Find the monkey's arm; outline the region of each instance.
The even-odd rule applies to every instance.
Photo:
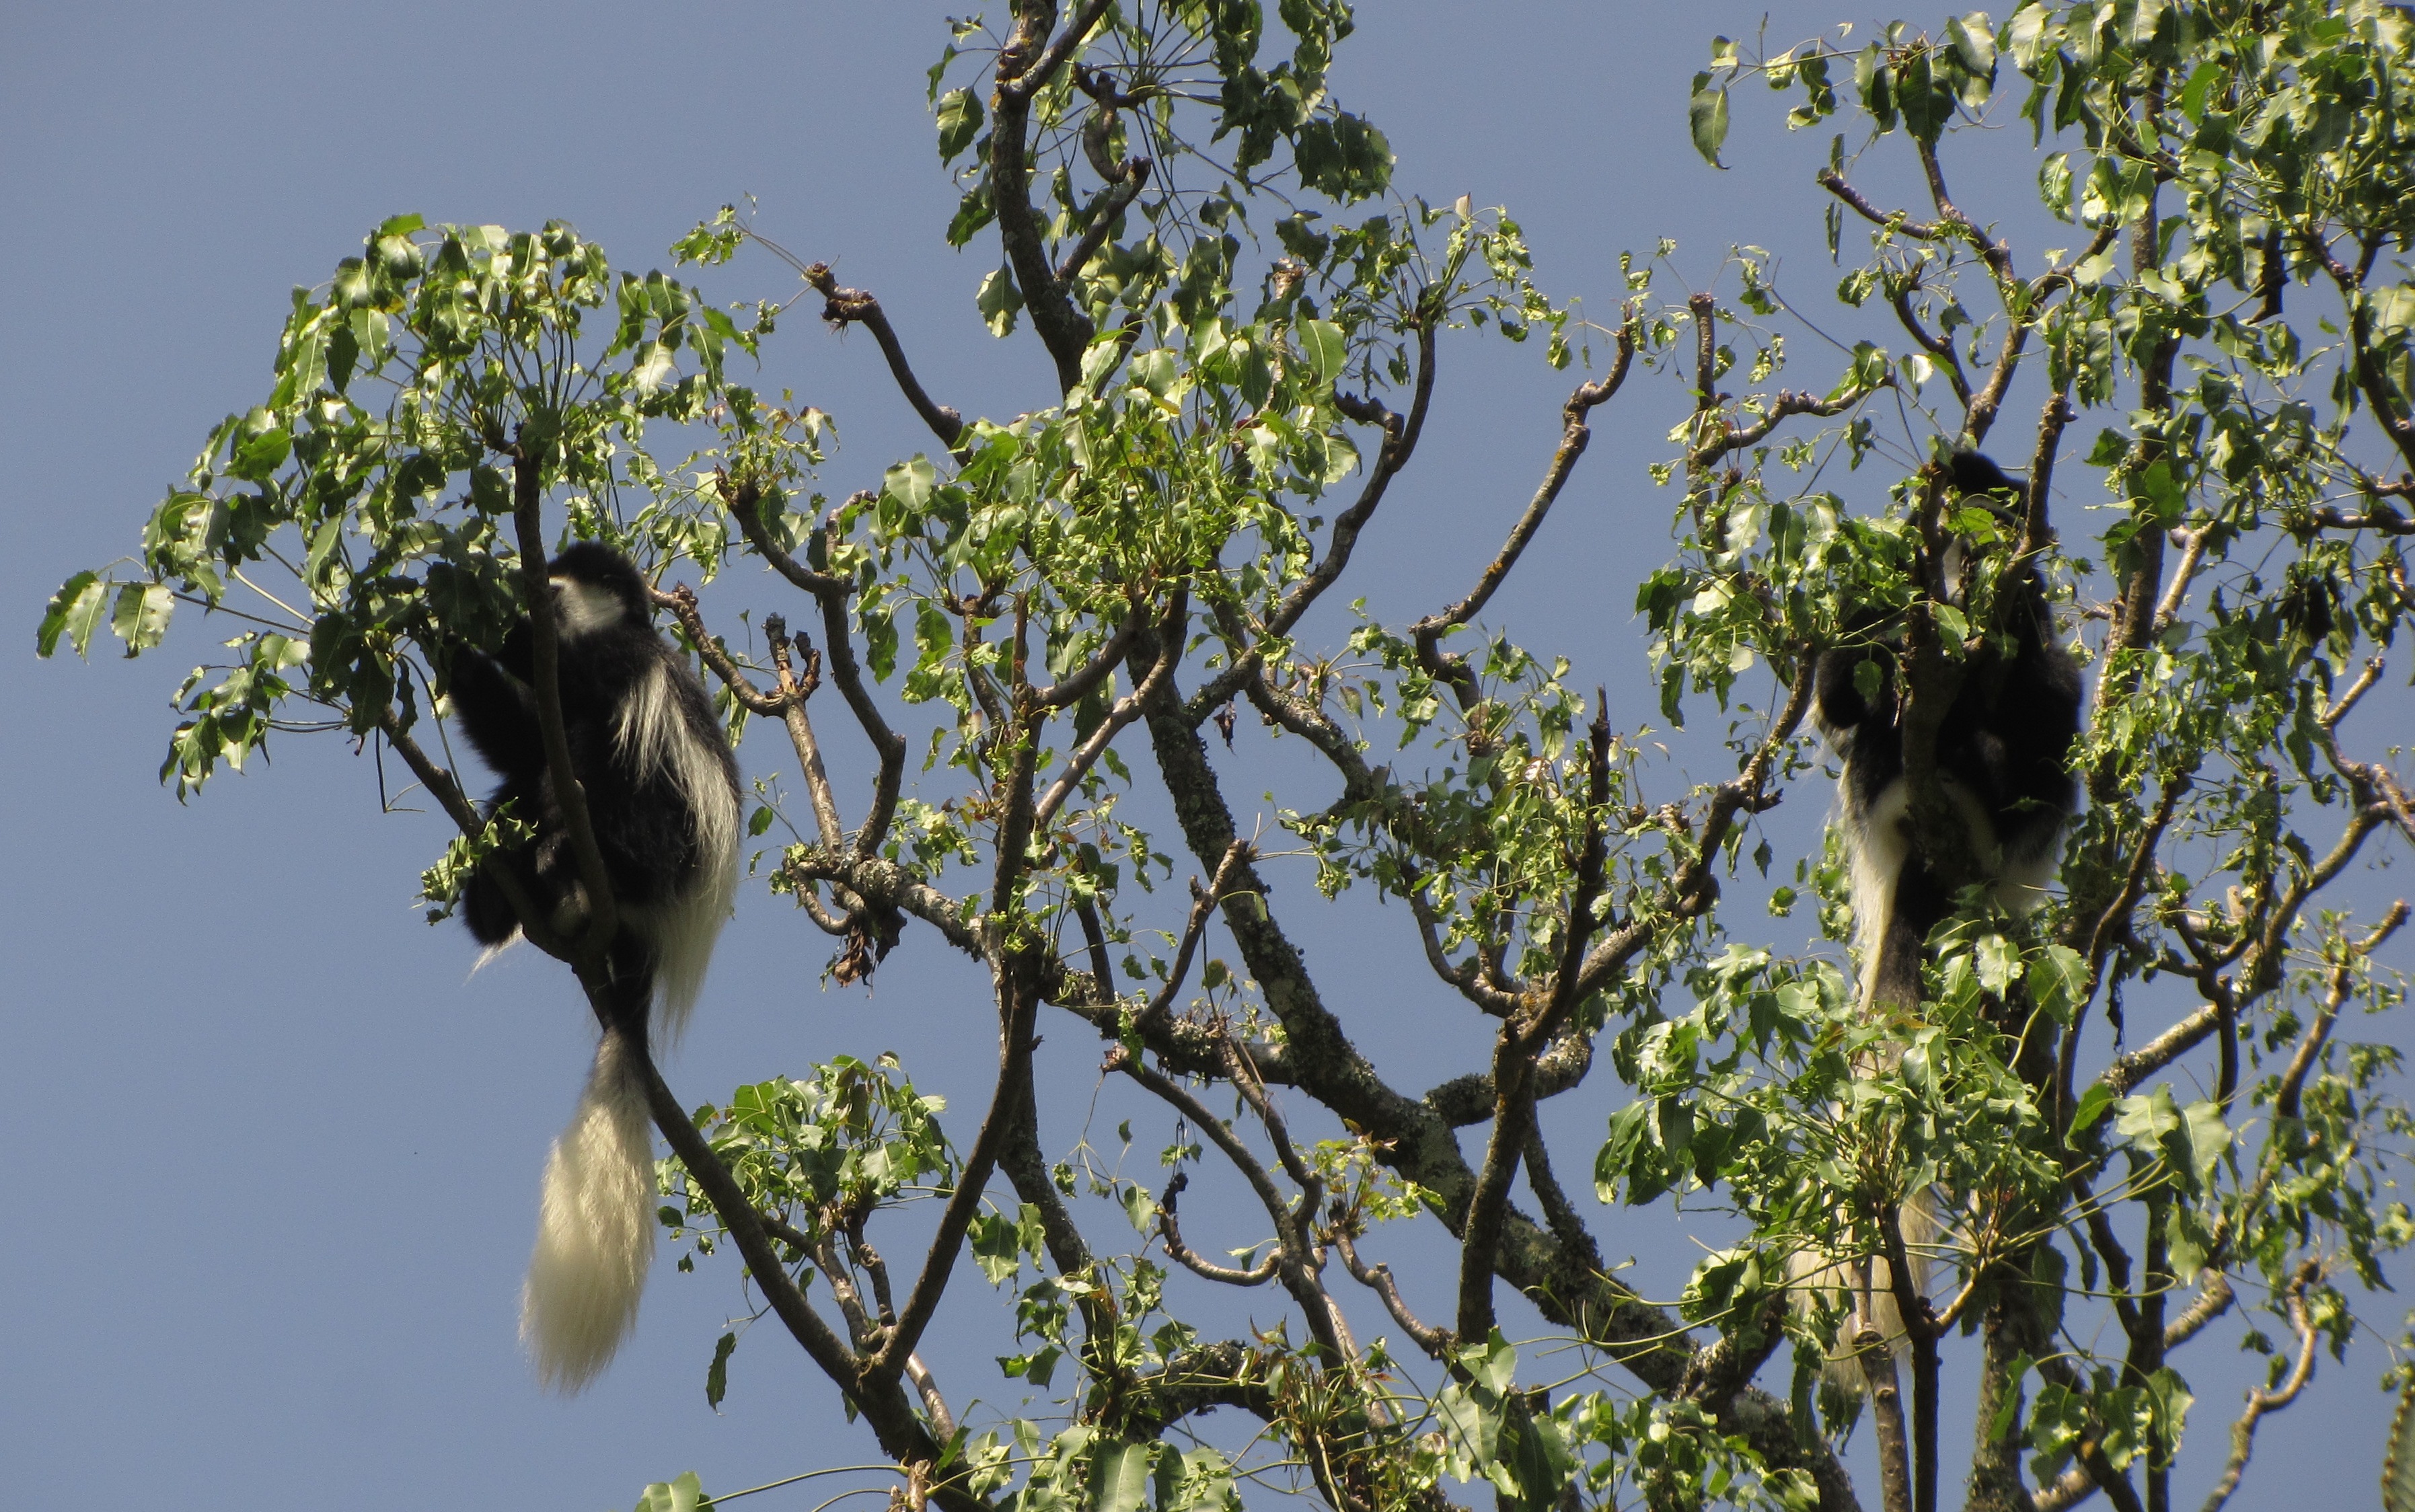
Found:
[[[1883,611],[1862,609],[1846,620],[1839,644],[1820,653],[1815,667],[1813,716],[1839,756],[1850,754],[1853,734],[1882,711],[1891,718],[1894,653],[1880,637],[1888,621]]]
[[[462,647],[454,652],[447,689],[453,711],[469,741],[489,766],[507,778],[533,781],[544,770],[543,746],[531,690],[490,657],[473,648]]]

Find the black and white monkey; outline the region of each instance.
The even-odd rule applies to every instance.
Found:
[[[2061,832],[2074,812],[2077,788],[2066,764],[2080,726],[2081,682],[2078,667],[2056,637],[2052,612],[2035,567],[2023,564],[2000,582],[1993,633],[1964,664],[1961,684],[1939,726],[1934,754],[1946,793],[1968,822],[1972,850],[1988,872],[1997,901],[2018,913],[2035,907],[2055,873]],[[1953,913],[1956,900],[1917,852],[1909,833],[1901,729],[1900,629],[1879,619],[1855,625],[1854,643],[1822,653],[1816,669],[1813,713],[1818,728],[1843,763],[1839,808],[1851,869],[1856,941],[1862,959],[1861,1002],[1910,1010],[1919,1004],[1921,950],[1928,932]],[[1975,451],[1952,456],[1949,480],[1956,494],[2009,518],[2027,486]]]
[[[1961,683],[1938,729],[1934,754],[1946,795],[1967,822],[1971,851],[1985,870],[1996,903],[2024,914],[2043,902],[2057,867],[2062,831],[2075,811],[2078,789],[2067,764],[2080,727],[2082,684],[2078,666],[2058,640],[2051,606],[2033,564],[2008,568],[1997,586],[1991,633],[1963,664]],[[1924,942],[1955,910],[1957,899],[1922,857],[1910,831],[1902,728],[1901,626],[1881,614],[1849,621],[1851,643],[1822,653],[1815,671],[1813,718],[1842,764],[1838,815],[1850,865],[1862,1013],[1917,1013]],[[2018,526],[2026,486],[1982,454],[1963,450],[1948,461],[1953,494]],[[1844,1288],[1890,1340],[1900,1343],[1902,1331],[1885,1261],[1875,1260],[1865,1295],[1860,1277],[1842,1279]],[[1900,1219],[1918,1290],[1928,1281],[1921,1251],[1933,1246],[1941,1226],[1925,1193],[1905,1204]],[[1838,1287],[1843,1269],[1813,1258],[1802,1279],[1815,1287]],[[1941,575],[1949,592],[1959,595],[1958,542]],[[1832,1362],[1832,1379],[1852,1387],[1859,1370],[1842,1359]]]
[[[652,1130],[644,1085],[628,1047],[644,1044],[650,1028],[675,1041],[695,1001],[736,887],[741,794],[736,764],[708,696],[685,661],[652,630],[646,581],[622,553],[598,543],[569,546],[548,565],[558,633],[558,684],[568,749],[614,899],[619,927],[608,952],[610,1020],[572,1121],[551,1148],[544,1179],[537,1238],[523,1294],[521,1334],[545,1385],[576,1393],[601,1372],[633,1324],[654,1248]],[[468,885],[461,908],[472,935],[492,953],[518,938],[520,924],[497,877],[507,869],[556,933],[574,936],[585,924],[588,902],[543,745],[532,690],[531,628],[523,619],[495,657],[466,647],[453,654],[447,689],[453,711],[474,748],[503,779],[487,804],[488,817],[505,804],[535,829],[530,844],[489,859]]]

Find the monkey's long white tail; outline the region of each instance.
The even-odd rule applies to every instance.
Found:
[[[543,1182],[538,1235],[522,1295],[521,1334],[543,1385],[567,1395],[580,1392],[606,1368],[635,1321],[654,1249],[652,1131],[643,1085],[622,1035],[607,1033],[571,1122],[551,1147]]]
[[[1843,1257],[1812,1249],[1793,1255],[1790,1268],[1796,1310],[1808,1318],[1822,1299],[1846,1314],[1824,1370],[1829,1383],[1851,1399],[1865,1390],[1866,1377],[1858,1355],[1856,1332],[1863,1320],[1874,1326],[1901,1364],[1911,1342],[1893,1288],[1893,1267],[1883,1257],[1867,1257],[1868,1284],[1865,1287],[1859,1265]],[[1898,1210],[1898,1222],[1915,1294],[1928,1295],[1933,1266],[1931,1258],[1944,1228],[1933,1191],[1922,1190],[1910,1195]]]

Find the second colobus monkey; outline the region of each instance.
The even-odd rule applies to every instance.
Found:
[[[2066,766],[2080,726],[2081,681],[2078,666],[2057,640],[2052,611],[2033,564],[2009,570],[1997,589],[1993,633],[1963,664],[1961,683],[1938,729],[1934,755],[1948,796],[1968,824],[1971,848],[1988,874],[1997,902],[2022,913],[2040,903],[2056,869],[2061,831],[2074,812],[2078,788]],[[1910,835],[1903,753],[1899,626],[1868,616],[1854,623],[1855,642],[1822,653],[1815,671],[1813,719],[1842,763],[1839,812],[1851,874],[1862,1012],[1914,1012],[1920,1003],[1922,951],[1928,933],[1954,912],[1956,898],[1930,869]],[[1950,457],[1950,484],[1955,493],[2007,516],[2027,487],[1981,454],[1964,451]],[[1902,1337],[1885,1260],[1872,1260],[1868,1295],[1858,1297],[1891,1341]],[[1937,1238],[1937,1216],[1924,1195],[1907,1203],[1901,1218],[1907,1247],[1918,1250]],[[1837,1286],[1833,1269],[1813,1263],[1812,1285]],[[1858,1373],[1831,1368],[1840,1384],[1856,1384]],[[1864,1282],[1854,1277],[1844,1283],[1858,1295]]]
[[[652,629],[647,584],[625,555],[598,543],[572,545],[548,565],[559,643],[558,685],[569,752],[614,898],[620,928],[609,949],[610,1020],[571,1124],[554,1144],[545,1171],[538,1236],[522,1297],[522,1334],[543,1384],[570,1393],[582,1389],[607,1366],[634,1321],[654,1246],[652,1130],[643,1084],[630,1053],[654,1025],[675,1040],[693,1006],[735,890],[741,796],[736,764],[705,691],[682,657]],[[495,657],[463,648],[451,660],[448,697],[473,747],[502,776],[487,814],[505,805],[535,828],[529,845],[488,861],[467,888],[462,912],[473,936],[492,951],[517,938],[520,925],[494,874],[506,868],[559,934],[581,930],[589,906],[543,746],[531,680],[531,628],[522,621]]]
[[[2052,613],[2034,566],[2023,565],[2000,584],[1996,631],[1964,664],[1961,685],[1938,729],[1935,756],[1946,790],[1969,824],[1972,850],[1990,870],[1997,900],[2018,912],[2035,906],[2054,872],[2061,831],[2074,812],[2077,789],[2066,765],[2080,726],[2081,682],[2078,666],[2056,639]],[[1955,900],[1917,853],[1908,833],[1897,637],[1881,622],[1856,643],[1822,653],[1816,670],[1813,719],[1843,764],[1840,808],[1849,857],[1864,1003],[1912,1009],[1920,1001],[1920,951],[1928,932],[1952,913]],[[1987,502],[2000,512],[2027,490],[1982,454],[1962,451],[1951,458],[1951,484],[1957,494]]]

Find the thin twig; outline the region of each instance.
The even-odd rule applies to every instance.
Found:
[[[2236,1490],[2251,1455],[2257,1428],[2263,1416],[2285,1409],[2296,1400],[2313,1375],[2319,1336],[2307,1316],[2305,1290],[2320,1275],[2320,1263],[2310,1257],[2302,1263],[2287,1290],[2286,1311],[2290,1326],[2299,1339],[2299,1353],[2292,1370],[2276,1389],[2250,1389],[2245,1410],[2231,1429],[2231,1450],[2224,1471],[2205,1503],[2203,1512],[2218,1512]]]
[[[1448,1360],[1456,1342],[1448,1330],[1433,1327],[1418,1319],[1402,1299],[1388,1265],[1380,1263],[1371,1265],[1363,1265],[1356,1251],[1352,1236],[1346,1229],[1336,1227],[1330,1239],[1342,1257],[1344,1267],[1353,1278],[1375,1292],[1391,1316],[1426,1355],[1437,1360]]]
[[[1610,369],[1600,381],[1578,385],[1563,406],[1563,434],[1543,479],[1500,549],[1467,596],[1438,614],[1426,616],[1412,626],[1418,660],[1429,673],[1455,688],[1463,707],[1477,699],[1476,684],[1461,657],[1442,655],[1437,643],[1448,630],[1466,623],[1481,612],[1537,533],[1591,439],[1588,414],[1617,393],[1630,369],[1640,320],[1631,307],[1616,337],[1616,351]]]

